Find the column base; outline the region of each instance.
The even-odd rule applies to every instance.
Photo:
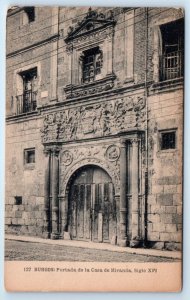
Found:
[[[121,247],[126,247],[128,243],[129,242],[125,239],[121,240],[118,240],[118,245]]]
[[[56,240],[59,239],[60,235],[57,233],[51,233],[51,238],[52,240]]]
[[[130,247],[133,248],[138,248],[140,245],[140,241],[138,240],[131,240],[129,244]]]
[[[45,239],[49,239],[50,237],[50,233],[48,232],[43,232],[43,238]]]

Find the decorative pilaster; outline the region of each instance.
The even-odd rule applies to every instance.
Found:
[[[138,159],[138,152],[139,140],[136,138],[135,138],[131,140],[132,148],[132,183],[131,181],[132,187],[132,236],[130,244],[131,247],[136,247],[139,243],[139,214],[138,195],[138,185],[139,175],[138,164],[139,166]]]
[[[107,46],[107,76],[109,73],[109,75],[113,73],[113,42],[114,30],[113,28],[109,28],[109,30],[107,34],[106,44]]]
[[[71,85],[73,84],[72,80],[73,82],[72,77],[72,67],[73,61],[72,63],[73,55],[73,46],[72,44],[68,44],[67,48],[66,46],[66,51],[68,55],[67,59],[68,57],[68,82],[67,80],[68,84],[66,85]]]
[[[44,231],[43,235],[46,239],[50,237],[50,223],[49,225],[50,219],[50,165],[51,155],[50,151],[46,150],[44,150],[45,158],[45,166],[44,190]]]
[[[52,228],[51,239],[58,239],[59,237],[59,201],[58,197],[59,191],[59,151],[56,147],[52,152]]]
[[[127,242],[127,238],[126,233],[127,233],[126,226],[127,226],[126,221],[127,223],[126,212],[127,208],[126,203],[126,190],[127,168],[126,163],[127,165],[126,150],[126,141],[125,139],[121,139],[120,144],[121,142],[120,149],[120,234],[119,245],[125,247]]]

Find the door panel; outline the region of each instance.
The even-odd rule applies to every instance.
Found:
[[[106,172],[99,168],[95,167],[88,167],[82,170],[77,174],[75,176],[73,182],[71,182],[71,186],[69,196],[69,226],[72,238],[80,240],[89,240],[103,242],[109,242],[116,233],[116,216],[113,183],[112,185],[111,179]]]

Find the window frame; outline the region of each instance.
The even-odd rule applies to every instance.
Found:
[[[158,147],[160,153],[170,152],[174,152],[177,151],[177,128],[173,128],[171,129],[167,129],[159,130],[159,134],[158,143],[159,146]],[[162,145],[162,136],[163,134],[167,134],[168,133],[174,133],[175,135],[175,147],[173,148],[164,148],[163,150]]]
[[[34,22],[35,22],[36,18],[36,10],[34,6],[26,6],[28,7],[24,7],[23,12],[22,20],[22,24],[23,26],[28,25]]]
[[[33,168],[35,166],[36,160],[36,151],[35,147],[30,148],[24,149],[24,165],[25,167],[29,167]],[[33,153],[34,157],[34,161],[30,162],[29,161],[29,153],[32,154],[30,153],[35,152]]]
[[[159,26],[161,38],[161,55],[159,65],[159,82],[163,82],[171,80],[176,80],[184,77],[184,28],[184,18],[179,18],[181,19],[174,20],[166,23]],[[177,40],[177,45],[173,40],[173,44],[171,43],[170,38],[173,34]],[[177,50],[170,51],[167,49],[174,47],[175,45],[176,49]],[[173,68],[172,65],[172,61],[173,63]],[[171,31],[172,28],[172,33]],[[183,31],[183,36],[182,34]]]
[[[97,46],[83,51],[82,60],[81,80],[82,84],[88,84],[96,81],[99,78],[95,78],[99,75],[101,76],[101,70],[103,66],[103,51],[99,48],[101,47]],[[93,66],[93,76],[90,76],[90,70],[89,70],[85,72],[85,67],[90,69],[90,66]],[[92,56],[92,62],[89,61],[89,60]],[[97,57],[100,55],[101,56],[98,60]],[[99,63],[101,58],[101,64],[100,62],[98,66],[98,61]],[[86,72],[87,76],[83,76]],[[85,61],[86,59],[86,63]],[[92,81],[91,79],[92,77]]]

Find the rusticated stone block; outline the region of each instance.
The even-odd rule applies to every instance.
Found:
[[[13,205],[13,209],[12,207],[13,211],[18,211],[19,209],[19,205]]]
[[[163,241],[172,241],[172,238],[171,233],[160,233],[160,240]]]
[[[159,241],[160,239],[160,234],[157,232],[149,232],[148,235],[148,240],[151,241]]]
[[[173,232],[171,233],[176,232],[177,232],[177,225],[175,224],[167,224],[165,225],[166,227],[166,232]]]
[[[148,214],[148,221],[154,223],[159,223],[160,221],[160,215],[158,214]]]
[[[22,216],[22,211],[15,211],[15,217],[17,218],[21,218]]]
[[[171,251],[181,251],[182,247],[181,243],[170,242],[166,242],[165,245],[165,249]]]
[[[172,217],[172,223],[175,224],[181,224],[182,222],[182,215],[180,214],[181,215],[177,214],[173,214]]]
[[[173,223],[172,218],[172,214],[161,214],[160,217],[162,223],[167,224],[172,224]]]
[[[23,219],[28,220],[30,217],[30,213],[26,211],[24,211],[22,217]]]
[[[44,203],[44,197],[36,197],[36,205],[43,205]]]
[[[151,247],[154,249],[159,250],[163,250],[164,248],[164,242],[157,242]]]
[[[12,211],[13,209],[13,205],[7,205],[6,203],[5,207],[5,211]]]
[[[171,235],[171,241],[176,242],[181,242],[182,240],[182,236],[181,231],[179,232],[169,234]]]
[[[158,213],[158,214],[166,212],[165,211],[165,206],[162,206],[158,204],[154,204],[156,205],[151,205],[150,207],[150,211],[153,215],[153,213]]]
[[[25,210],[25,206],[23,205],[19,205],[19,211],[24,211]]]
[[[35,211],[35,217],[36,219],[40,219],[44,216],[42,216],[42,212],[40,211]]]
[[[173,205],[178,205],[182,204],[182,194],[174,194],[173,197]]]
[[[169,193],[173,194],[177,192],[177,186],[175,185],[164,185],[164,193],[169,194]]]
[[[173,194],[159,194],[161,195],[157,196],[157,202],[161,205],[169,206],[173,205]]]
[[[177,214],[181,215],[183,211],[183,209],[182,205],[178,206],[177,207]]]
[[[17,221],[19,225],[24,225],[25,224],[25,220],[21,218],[18,218]]]
[[[176,213],[177,209],[176,210],[176,206],[166,206],[165,208],[165,212],[168,213]]]
[[[38,226],[42,226],[41,227],[45,224],[44,223],[43,219],[38,219],[36,222],[37,227]]]
[[[11,223],[11,218],[5,218],[5,223],[6,225],[10,225]]]
[[[13,225],[18,225],[18,218],[12,218],[12,221],[11,221]]]
[[[21,227],[21,233],[26,234],[28,234],[28,226],[25,226],[25,225]]]
[[[161,223],[153,223],[153,227],[152,231],[159,232],[165,232],[166,225],[160,222]]]

